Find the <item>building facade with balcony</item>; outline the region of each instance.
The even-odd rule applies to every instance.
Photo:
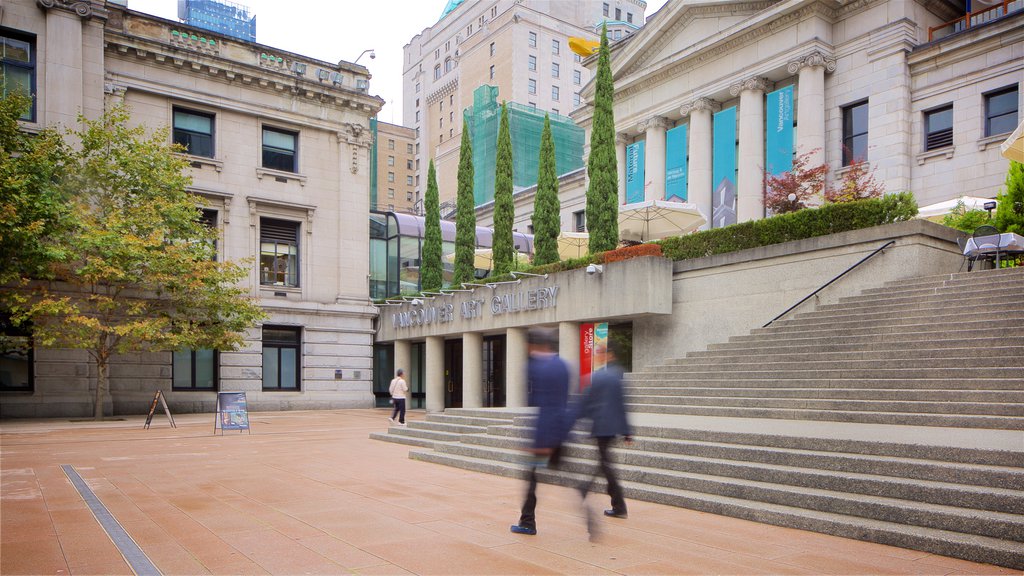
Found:
[[[30,56],[12,63],[30,82],[34,103],[32,115],[22,124],[27,131],[48,126],[74,126],[78,113],[94,119],[118,102],[130,108],[130,124],[172,128],[168,139],[186,146],[193,182],[190,190],[204,199],[206,221],[219,231],[218,258],[253,261],[246,285],[268,314],[264,323],[250,330],[242,350],[217,352],[205,350],[142,354],[120,357],[111,363],[108,414],[143,413],[159,389],[175,412],[213,411],[217,391],[244,391],[253,410],[372,407],[372,345],[375,310],[368,299],[368,227],[371,137],[370,122],[384,101],[367,93],[369,73],[362,65],[325,62],[132,11],[111,2],[40,2],[13,0],[3,6],[0,35]],[[67,416],[91,414],[95,381],[85,352],[36,348],[27,357],[4,359],[19,362],[19,378],[2,381],[2,416]]]

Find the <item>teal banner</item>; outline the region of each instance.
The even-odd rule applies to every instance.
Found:
[[[779,175],[791,170],[794,150],[793,123],[793,86],[789,86],[767,94],[766,115],[766,172],[771,175]]]
[[[626,150],[626,180],[625,203],[641,202],[645,200],[645,141],[640,141],[628,146]]]
[[[711,227],[721,227],[736,223],[736,177],[737,163],[736,140],[736,108],[732,107],[715,114],[713,118],[713,181],[712,218]]]
[[[665,200],[678,199],[685,202],[687,198],[687,157],[688,125],[681,125],[666,131],[666,159],[665,164],[666,168],[665,181]]]

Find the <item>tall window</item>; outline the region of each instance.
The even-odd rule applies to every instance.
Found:
[[[173,110],[173,142],[182,145],[190,155],[212,158],[214,154],[213,126],[214,116],[210,114],[188,110],[176,107]]]
[[[446,58],[444,62],[444,69],[445,73],[446,73],[450,72],[453,68],[454,64],[453,65],[453,60],[450,58]]]
[[[265,326],[262,331],[263,356],[262,385],[263,390],[298,390],[300,386],[301,357],[300,353],[301,339],[301,329],[297,327],[275,326]]]
[[[555,62],[556,63],[552,63],[551,70],[552,79],[553,78],[559,78],[560,74],[560,68],[559,63]]]
[[[390,166],[394,166],[395,164],[395,157],[389,155],[387,161],[387,165]]]
[[[607,17],[608,15],[609,17],[610,9],[610,5],[607,3],[603,3],[603,15]]]
[[[218,227],[218,213],[215,209],[201,209],[200,222],[206,227],[216,231]],[[212,261],[216,261],[219,248],[217,240],[214,240],[212,245],[213,251]]]
[[[615,20],[621,20],[622,17],[620,8],[616,8],[615,11]]]
[[[625,20],[629,23],[633,23],[633,13],[629,12],[627,12],[626,17],[627,15],[627,20]]]
[[[581,102],[581,97],[579,93],[578,92],[573,94],[574,98],[573,97],[574,102],[574,106],[579,106]]]
[[[298,133],[274,128],[263,127],[262,154],[262,167],[290,172],[297,172],[297,145]]]
[[[531,94],[536,94],[536,83],[535,79],[528,79],[528,93]]]
[[[576,85],[581,85],[581,71],[579,70],[573,70],[573,83]]]
[[[557,101],[559,100],[559,87],[557,86],[552,86],[551,95],[552,100]]]
[[[394,150],[395,148],[395,140],[393,139],[388,139],[388,146],[389,150]]]
[[[992,136],[1012,132],[1018,124],[1018,104],[1019,92],[1017,86],[1011,86],[985,95],[985,136]]]
[[[842,109],[843,118],[842,139],[843,150],[842,155],[842,166],[851,165],[855,160],[864,161],[867,157],[868,129],[868,102],[864,101],[847,106]]]
[[[489,79],[494,79],[495,73],[495,67],[494,65],[490,65],[489,70]]]
[[[490,55],[492,58],[495,54],[496,49],[495,42],[491,42],[489,46],[490,51]]]
[[[268,218],[260,218],[260,258],[261,284],[265,285],[299,287],[299,222],[294,222]]]
[[[535,55],[529,55],[528,58],[528,70],[531,71],[535,71],[537,66],[537,60]]]
[[[552,54],[556,55],[560,54],[560,44],[559,40],[553,38],[552,43]]]
[[[413,152],[413,144],[411,143],[407,143],[407,153],[412,154]]]
[[[581,210],[572,213],[573,221],[574,231],[578,232],[582,232],[586,231],[586,223],[585,210]]]
[[[206,349],[175,351],[172,356],[172,384],[174,390],[216,390],[218,385],[218,373],[219,355],[215,350]]]
[[[2,344],[0,348],[0,391],[31,392],[34,386],[34,369],[33,346],[30,331],[23,328],[13,326],[7,314],[0,314],[0,340]]]
[[[440,79],[442,74],[441,72],[441,68],[440,64],[436,64],[434,68],[434,80],[438,80]]]
[[[34,36],[20,34],[0,28],[0,76],[0,95],[5,97],[11,93],[20,93],[32,99],[29,109],[21,116],[22,120],[35,121],[35,40]]]
[[[537,35],[536,33],[532,31],[528,33],[528,46],[531,47],[535,48],[537,45]]]
[[[929,111],[925,112],[924,116],[925,132],[925,150],[931,150],[952,145],[953,141],[953,105],[951,104]]]

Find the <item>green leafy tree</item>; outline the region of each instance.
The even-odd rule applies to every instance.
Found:
[[[838,182],[824,192],[824,201],[831,203],[851,202],[866,199],[883,197],[885,193],[885,187],[874,179],[874,169],[869,169],[868,163],[861,159],[856,159],[845,168]]]
[[[560,229],[560,222],[555,150],[550,125],[549,117],[546,113],[540,148],[537,184],[532,221],[534,237],[534,265],[541,265],[559,262],[558,243],[557,237]]]
[[[997,197],[997,206],[995,216],[995,225],[1001,232],[1011,232],[1024,235],[1024,164],[1011,160],[1005,182],[1005,188]]]
[[[514,206],[513,195],[513,158],[507,104],[502,103],[496,150],[494,207],[494,225],[492,253],[495,275],[504,275],[513,269],[516,256],[513,235]]]
[[[476,225],[475,204],[473,188],[474,175],[473,154],[471,140],[469,134],[468,123],[464,121],[459,156],[459,165],[457,179],[457,189],[455,258],[453,284],[457,286],[465,282],[472,282],[475,278],[474,262],[476,246]]]
[[[424,198],[425,222],[424,241],[421,256],[421,289],[427,291],[439,291],[443,285],[442,266],[442,239],[440,223],[439,195],[434,164],[432,158],[429,163],[426,194]]]
[[[607,25],[603,24],[602,29],[595,89],[595,106],[592,125],[590,155],[588,161],[588,172],[589,182],[586,199],[586,215],[589,234],[589,249],[592,254],[613,249],[618,245],[618,224],[617,211],[618,207],[617,172],[613,102],[614,91],[612,74],[610,68],[610,55],[607,37]]]
[[[942,224],[946,226],[970,233],[980,226],[991,223],[988,213],[985,210],[975,209],[968,210],[961,198],[951,212],[943,217]]]
[[[15,282],[22,278],[43,278],[50,274],[51,265],[65,257],[61,245],[55,241],[69,226],[71,213],[67,192],[58,184],[66,169],[69,150],[57,131],[47,130],[33,136],[20,129],[18,119],[31,103],[30,99],[17,93],[12,93],[0,100],[0,284]]]
[[[33,282],[5,293],[14,323],[30,323],[36,346],[87,350],[97,369],[94,416],[100,420],[109,388],[109,362],[114,355],[134,352],[197,349],[233,349],[243,344],[243,332],[264,318],[264,312],[238,283],[247,276],[249,267],[215,260],[216,232],[202,223],[199,200],[185,189],[190,182],[185,161],[168,142],[166,128],[147,136],[144,127],[127,128],[128,112],[118,106],[96,121],[80,118],[81,130],[67,133],[65,140],[79,143],[69,154],[58,184],[67,191],[74,220],[74,228],[57,239],[63,257],[52,269],[52,280]]]

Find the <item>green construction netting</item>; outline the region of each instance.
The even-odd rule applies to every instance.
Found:
[[[474,177],[474,199],[477,206],[493,201],[497,138],[500,121],[500,105],[497,101],[498,90],[495,86],[483,85],[474,91],[473,105],[465,111],[464,129],[469,129],[473,147]],[[508,103],[513,155],[513,183],[516,190],[536,185],[537,180],[540,144],[544,121],[545,111],[515,103]],[[561,175],[583,167],[584,130],[575,125],[570,118],[552,113],[550,119],[556,158],[556,172]]]

